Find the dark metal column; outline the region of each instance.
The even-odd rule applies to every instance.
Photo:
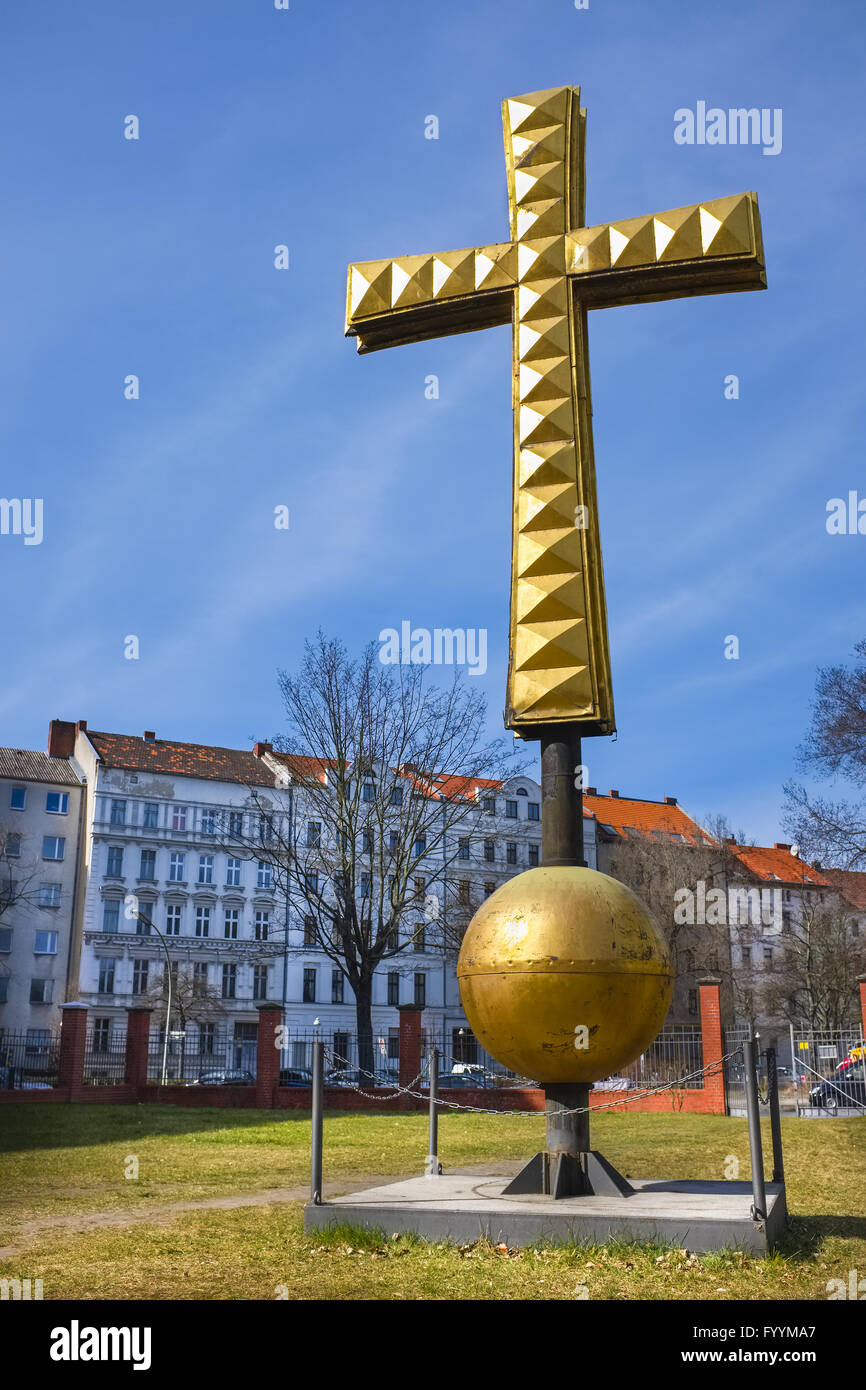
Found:
[[[311,1201],[316,1205],[321,1204],[322,1198],[323,1113],[323,1075],[324,1043],[318,1039],[312,1043],[312,1151],[311,1174]]]
[[[775,1048],[768,1048],[766,1052],[767,1064],[768,1090],[773,1156],[773,1169],[772,1182],[784,1183],[784,1173],[783,1164],[777,1065]]]
[[[575,727],[566,725],[562,728],[545,731],[541,736],[542,798],[542,865],[547,866],[583,866],[583,797],[577,771],[581,763],[581,738]]]
[[[753,1206],[752,1213],[754,1219],[761,1222],[766,1221],[766,1197],[765,1192],[758,1087],[755,1067],[754,1044],[751,1038],[743,1042],[743,1053],[751,1167],[752,1172]]]

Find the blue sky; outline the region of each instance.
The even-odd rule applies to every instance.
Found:
[[[6,619],[0,691],[0,743],[43,748],[49,718],[87,719],[91,727],[244,747],[282,727],[275,668],[292,666],[318,624],[356,648],[391,625],[487,628],[491,730],[500,727],[507,653],[511,454],[510,332],[505,328],[358,357],[342,335],[347,262],[506,239],[507,209],[500,115],[501,98],[573,81],[588,109],[587,222],[607,221],[755,188],[760,198],[769,290],[600,311],[590,317],[595,444],[619,738],[584,745],[592,783],[642,797],[675,796],[698,817],[720,812],[763,844],[778,837],[781,789],[806,726],[816,664],[843,660],[863,633],[866,536],[828,536],[826,501],[866,487],[863,457],[863,60],[866,14],[859,0],[734,0],[723,8],[677,0],[573,0],[293,1],[287,13],[268,0],[73,0],[60,6],[21,7],[0,17],[0,459],[0,496],[44,498],[43,544],[0,535],[0,575]],[[759,146],[678,146],[673,139],[675,109],[707,105],[783,109],[782,153],[766,157]],[[123,399],[126,374],[140,376],[140,400]],[[290,247],[290,270],[274,270],[273,247]],[[140,140],[122,138],[126,115],[140,117]],[[290,507],[290,530],[274,530],[273,508]],[[140,637],[140,660],[123,659],[126,635]],[[726,635],[740,637],[740,660],[723,659]],[[739,375],[740,400],[724,399],[726,374]],[[427,115],[439,117],[439,140],[423,138]],[[440,399],[424,398],[429,373],[440,377]]]

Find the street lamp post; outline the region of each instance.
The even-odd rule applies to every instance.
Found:
[[[161,1083],[164,1087],[167,1082],[167,1054],[172,1002],[172,989],[171,960],[166,941],[162,933],[151,920],[138,910],[134,909],[135,917],[156,933],[160,940],[166,957],[167,973],[167,1011],[164,1032]]]

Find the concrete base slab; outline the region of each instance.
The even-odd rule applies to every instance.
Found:
[[[481,1239],[516,1247],[541,1241],[606,1243],[614,1239],[673,1244],[697,1252],[734,1248],[765,1256],[780,1239],[787,1219],[784,1184],[766,1183],[767,1220],[760,1224],[751,1219],[752,1188],[748,1182],[630,1180],[635,1191],[629,1196],[584,1196],[554,1200],[547,1196],[506,1194],[507,1176],[447,1174],[436,1177],[419,1177],[341,1196],[305,1208],[305,1230],[314,1231],[341,1224],[382,1230],[387,1234],[413,1232],[429,1240],[468,1243]]]

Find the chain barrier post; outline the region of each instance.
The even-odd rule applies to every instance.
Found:
[[[323,1078],[324,1042],[317,1040],[312,1043],[312,1147],[311,1170],[311,1200],[313,1204],[320,1205],[322,1201],[323,1110]]]
[[[743,1042],[743,1051],[746,1097],[752,1178],[752,1189],[753,1195],[752,1216],[754,1220],[761,1222],[766,1221],[766,1197],[765,1193],[758,1090],[755,1066],[754,1043],[751,1037]]]
[[[438,1083],[439,1053],[436,1047],[432,1046],[428,1053],[429,1120],[428,1135],[428,1150],[425,1173],[426,1177],[436,1177],[440,1175],[441,1169],[438,1159]]]
[[[768,1048],[766,1052],[769,1102],[772,1142],[773,1162],[772,1182],[777,1183],[784,1183],[778,1078],[776,1048]]]

